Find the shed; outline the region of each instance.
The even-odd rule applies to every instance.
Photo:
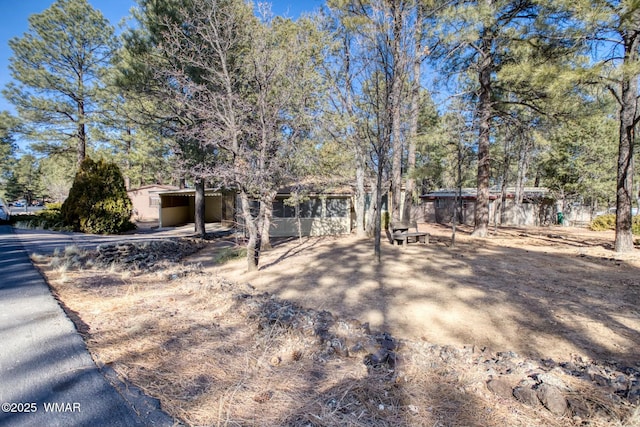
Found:
[[[495,223],[496,215],[498,215],[498,223],[505,225],[526,225],[535,226],[553,223],[555,216],[555,202],[547,188],[541,187],[525,187],[522,192],[523,200],[521,204],[516,205],[515,200],[516,193],[515,188],[506,188],[504,206],[502,206],[502,190],[498,188],[490,188],[489,203],[489,223]],[[427,206],[425,210],[431,214],[429,220],[439,223],[447,223],[452,220],[456,199],[459,195],[460,208],[458,222],[464,224],[473,225],[477,198],[477,188],[463,188],[460,193],[456,190],[446,189],[429,192],[419,197]]]

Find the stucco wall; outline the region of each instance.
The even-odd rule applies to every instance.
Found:
[[[168,227],[180,225],[191,222],[192,222],[194,217],[190,216],[189,206],[178,206],[174,207],[162,208],[162,220],[160,226],[163,227]]]
[[[220,222],[222,219],[222,198],[219,194],[218,196],[211,196],[205,197],[205,222]]]
[[[273,218],[270,231],[271,236],[276,237],[283,237],[298,236],[300,231],[303,236],[313,236],[330,235],[349,234],[351,230],[350,227],[350,218],[347,217],[343,218],[299,218]]]
[[[145,221],[152,220],[157,220],[159,217],[159,196],[155,192],[168,188],[160,186],[150,186],[142,188],[128,191],[127,193],[132,202],[133,212],[132,218],[135,220],[141,220]],[[152,199],[156,201],[152,203]]]
[[[500,207],[496,200],[491,200],[489,204],[489,220],[490,224],[495,224],[496,214],[498,215],[498,224],[507,225],[533,226],[548,225],[552,222],[555,214],[550,209],[552,206],[544,200],[538,203],[523,203],[517,208],[512,199],[508,199],[505,204],[504,212],[500,210]],[[446,198],[435,201],[430,200],[423,202],[426,205],[425,212],[433,211],[435,214],[432,220],[429,214],[426,218],[427,222],[434,222],[446,224],[451,221],[454,207],[454,199]],[[468,225],[474,225],[475,205],[475,201],[466,199],[463,203],[463,208],[458,221]]]

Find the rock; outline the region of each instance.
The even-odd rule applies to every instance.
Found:
[[[576,397],[571,397],[571,396],[567,398],[567,402],[572,413],[574,417],[578,417],[581,419],[588,419],[590,416],[590,411],[589,407],[585,401]]]
[[[626,376],[624,375],[617,375],[616,379],[612,382],[612,386],[614,390],[615,393],[620,394],[625,394],[629,389],[630,384]]]
[[[536,373],[531,375],[531,377],[541,384],[545,384],[556,387],[560,390],[569,391],[569,387],[559,378],[551,373]]]
[[[376,338],[381,347],[387,350],[396,350],[398,346],[397,342],[392,336],[385,332]]]
[[[343,356],[348,357],[349,355],[348,347],[347,346],[344,339],[335,337],[328,341],[329,344],[335,351],[339,356]]]
[[[567,401],[562,392],[557,387],[544,383],[539,385],[536,391],[537,396],[541,403],[551,412],[556,415],[562,416],[567,414],[568,410],[568,406]]]
[[[374,353],[370,354],[366,356],[364,361],[365,365],[370,366],[377,367],[388,361],[387,360],[390,352],[384,348],[380,348]]]
[[[489,380],[486,384],[487,388],[492,392],[500,397],[509,398],[513,396],[513,384],[509,377],[500,376],[502,377],[493,378]]]
[[[513,391],[513,396],[520,402],[530,406],[538,406],[540,403],[536,390],[533,389],[531,385],[527,384],[523,384],[517,386]]]

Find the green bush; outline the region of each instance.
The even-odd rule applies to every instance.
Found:
[[[604,215],[600,215],[593,219],[590,224],[589,228],[594,231],[615,230],[616,216],[615,214],[606,214]]]
[[[21,228],[38,229],[48,229],[61,231],[69,229],[65,225],[59,209],[44,209],[40,211],[32,214],[19,214],[11,216],[11,223]]]
[[[606,214],[595,217],[590,224],[589,228],[594,231],[615,230],[616,224],[616,214]],[[640,216],[634,216],[632,220],[632,233],[636,235],[640,235]]]
[[[53,202],[55,203],[47,203],[45,206],[45,210],[55,210],[60,211],[62,206],[62,203],[58,202]]]
[[[76,231],[88,233],[105,234],[122,232],[135,228],[130,220],[132,204],[126,192],[124,180],[118,167],[113,163],[107,163],[101,160],[96,162],[87,157],[81,164],[68,197],[61,207],[61,213],[64,223]]]

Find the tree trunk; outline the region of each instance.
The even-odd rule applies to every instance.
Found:
[[[633,173],[633,152],[634,130],[635,102],[636,84],[630,80],[623,84],[623,93],[622,100],[623,104],[620,110],[620,127],[618,163],[617,174],[616,222],[615,245],[615,251],[620,253],[633,251],[632,221],[631,208],[632,203]]]
[[[363,148],[365,143],[359,134],[357,128],[353,134],[353,151],[355,158],[356,172],[356,192],[355,197],[356,235],[361,238],[367,236],[366,227],[366,201],[365,176],[367,167],[366,150]],[[353,101],[353,90],[351,70],[351,55],[349,42],[349,38],[346,34],[343,43],[343,52],[345,72],[345,94],[344,101],[345,107],[350,119],[354,120],[355,116]]]
[[[270,234],[271,220],[273,216],[273,202],[275,198],[276,192],[270,192],[267,196],[269,199],[263,202],[260,207],[260,217],[262,221],[261,244],[261,250],[267,250],[272,248],[270,241]]]
[[[258,270],[261,244],[260,231],[258,224],[257,218],[254,218],[251,212],[251,204],[247,193],[243,189],[240,193],[242,213],[245,229],[248,234],[247,251],[247,269],[249,272]]]
[[[499,206],[496,206],[494,210],[494,229],[497,230],[498,223],[501,225],[506,222],[506,209],[507,187],[509,179],[509,172],[511,164],[511,143],[510,145],[511,136],[507,135],[504,142],[504,155],[501,174],[501,196]]]
[[[365,184],[365,172],[366,164],[365,156],[359,144],[357,145],[356,152],[356,184],[355,205],[356,227],[356,236],[361,238],[366,236],[365,223],[366,195]]]
[[[381,161],[378,161],[376,181],[376,189],[375,202],[372,200],[375,205],[374,215],[372,219],[373,220],[374,240],[374,252],[375,260],[379,265],[381,262],[381,218],[382,193],[381,189],[382,183],[382,178],[384,171],[384,167]]]
[[[372,188],[372,192],[370,196],[370,201],[368,210],[366,216],[365,228],[367,236],[371,237],[375,237],[375,220],[376,212],[379,212],[376,202],[380,189],[376,187],[376,180],[370,183]]]
[[[420,105],[420,85],[422,54],[422,27],[420,23],[422,22],[422,7],[420,2],[416,2],[416,27],[414,33],[415,55],[413,59],[412,81],[411,88],[411,96],[410,125],[408,141],[407,170],[407,176],[405,188],[404,207],[402,217],[402,222],[409,223],[413,220],[411,215],[413,204],[413,199],[415,188],[415,177],[413,176],[416,163],[416,144]]]
[[[77,129],[77,160],[78,168],[86,156],[86,132],[85,115],[84,102],[78,102],[77,107],[78,116]]]
[[[391,191],[392,195],[391,210],[392,222],[398,222],[401,220],[402,182],[402,168],[403,146],[401,127],[402,78],[404,62],[401,57],[405,54],[401,50],[401,43],[403,20],[403,14],[400,5],[394,2],[390,2],[392,10],[393,28],[393,39],[392,44],[393,66],[391,70],[391,88],[390,95],[391,121],[392,139],[391,143],[392,151],[392,170]]]
[[[194,216],[195,228],[195,232],[199,237],[203,238],[206,236],[205,221],[205,181],[201,178],[197,178],[195,181],[195,197],[194,204],[195,209]]]
[[[485,36],[482,42],[482,56],[480,60],[479,83],[480,83],[479,112],[478,166],[477,179],[477,196],[475,210],[475,227],[472,235],[479,237],[486,237],[488,231],[489,217],[489,189],[490,167],[490,130],[493,106],[492,105],[492,97],[491,74],[492,70],[491,43],[491,37]]]
[[[126,143],[125,154],[125,162],[123,174],[125,183],[126,190],[131,190],[131,160],[132,138],[132,130],[130,126],[127,126],[126,133],[126,138],[125,145]]]
[[[638,73],[625,68],[638,62],[639,32],[630,31],[623,34],[623,39],[625,51],[620,99],[620,113],[619,146],[617,174],[616,221],[615,246],[615,251],[621,253],[633,251],[632,219],[633,177],[634,155],[635,129],[637,114],[637,105],[636,101],[638,86]]]

